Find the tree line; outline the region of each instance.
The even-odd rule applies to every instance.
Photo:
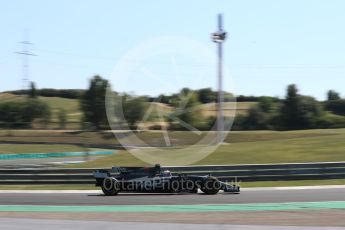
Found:
[[[237,115],[234,124],[234,129],[239,130],[263,130],[267,129],[272,130],[296,130],[307,129],[330,128],[345,128],[345,99],[342,99],[338,93],[332,90],[328,91],[327,96],[327,100],[323,102],[318,101],[312,97],[299,94],[297,86],[293,84],[288,86],[285,98],[280,100],[275,100],[268,97],[264,97],[260,98],[257,104],[249,109],[247,115]]]
[[[48,88],[44,88],[42,89],[36,89],[36,95],[47,97],[58,97],[70,99],[80,99],[80,98],[85,92],[85,90],[79,89],[56,89]],[[32,84],[34,83],[31,83],[31,85],[30,89],[22,90],[16,90],[3,92],[6,93],[10,93],[16,95],[28,95],[32,93]]]
[[[287,87],[286,95],[284,99],[273,97],[250,97],[240,96],[242,102],[251,99],[258,103],[251,107],[246,115],[237,115],[234,121],[234,129],[239,130],[294,130],[324,128],[345,128],[345,99],[342,99],[338,93],[332,90],[327,93],[327,100],[323,102],[318,101],[312,97],[299,94],[297,86],[293,84]],[[129,95],[123,95],[123,111],[125,117],[131,126],[135,126],[136,123],[142,119],[147,108],[147,102],[153,102],[157,101],[171,106],[173,110],[166,120],[169,124],[169,128],[173,130],[182,130],[187,128],[177,121],[179,120],[201,130],[208,130],[215,125],[215,116],[206,117],[202,115],[200,110],[194,110],[198,105],[206,103],[217,102],[217,93],[210,88],[195,90],[184,88],[179,93],[170,95],[159,95],[158,98],[150,97],[133,97]],[[96,125],[96,127],[107,126],[107,120],[105,112],[99,113],[106,110],[104,101],[106,89],[109,85],[107,81],[96,75],[91,81],[90,87],[83,96],[81,101],[85,120]],[[224,92],[225,97],[225,101],[235,101],[234,96],[230,93]],[[183,108],[179,108],[179,104],[184,104]]]
[[[41,89],[36,89],[36,95],[47,97],[58,97],[70,99],[80,99],[87,91],[83,89],[61,89],[43,88]],[[198,100],[203,104],[217,101],[217,92],[212,90],[211,88],[202,88],[204,89],[195,90],[195,92],[198,96]],[[157,97],[153,97],[147,96],[146,99],[150,102],[154,101],[158,99],[163,103],[170,104],[179,97],[179,93],[174,93],[176,94],[168,95],[162,94]],[[256,102],[260,100],[261,96],[250,96],[240,95],[236,97],[236,101],[241,102]],[[16,95],[27,95],[31,94],[32,88],[32,84],[30,89],[6,91],[2,93],[10,93]],[[225,96],[224,101],[230,101],[235,97],[231,93],[227,92],[223,92]]]
[[[333,90],[327,91],[327,99],[321,102],[312,97],[300,94],[296,85],[288,85],[285,98],[261,96],[235,96],[228,92],[224,92],[224,102],[232,101],[243,102],[249,101],[257,103],[249,109],[245,115],[237,115],[234,120],[234,130],[291,130],[325,128],[340,128],[345,127],[345,99],[341,97],[339,93]],[[44,123],[49,123],[52,113],[48,105],[40,100],[38,96],[78,99],[83,116],[81,124],[87,124],[97,129],[109,129],[105,105],[105,97],[108,87],[111,87],[108,81],[99,76],[94,76],[90,81],[88,89],[84,90],[70,89],[36,89],[35,84],[31,83],[31,88],[27,90],[7,91],[18,95],[25,94],[28,98],[23,101],[0,102],[0,124],[16,124],[16,127],[30,127],[33,121],[38,121]],[[131,128],[135,128],[143,118],[150,102],[160,102],[169,106],[172,110],[169,114],[165,114],[164,121],[169,124],[169,129],[176,130],[185,130],[185,126],[181,125],[181,121],[201,130],[208,130],[214,126],[216,118],[212,116],[206,117],[201,111],[194,108],[207,103],[217,103],[217,92],[209,88],[194,90],[184,87],[180,92],[170,95],[161,94],[157,97],[142,96],[138,97],[122,94],[122,107],[123,113]],[[67,122],[66,111],[62,108],[56,115],[61,129],[65,128]],[[119,95],[115,91],[113,95]],[[225,118],[230,122],[231,118]],[[183,108],[178,106],[184,104]]]

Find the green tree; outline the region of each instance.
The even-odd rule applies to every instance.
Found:
[[[60,109],[58,112],[58,120],[60,129],[65,129],[66,124],[67,120],[67,117],[65,109]]]
[[[146,98],[142,97],[136,97],[132,98],[127,96],[126,98],[123,98],[122,106],[123,112],[125,119],[130,126],[132,128],[136,128],[133,126],[135,126],[137,122],[142,120],[143,118],[148,105]]]
[[[340,100],[341,98],[339,93],[333,90],[329,90],[327,93],[327,101],[329,101]]]
[[[162,103],[166,104],[170,104],[171,102],[171,96],[167,96],[167,95],[162,94],[160,95],[159,96],[159,101]]]
[[[181,90],[179,98],[179,103],[176,104],[175,110],[171,115],[169,120],[172,129],[194,129],[192,128],[200,129],[204,129],[208,125],[206,120],[204,118],[201,113],[201,109],[197,94],[192,91]]]
[[[274,98],[268,97],[262,97],[259,99],[258,106],[263,112],[268,113],[272,112],[275,108],[275,103],[273,99]]]
[[[322,109],[319,103],[314,98],[306,96],[302,96],[298,94],[298,90],[296,85],[289,85],[287,91],[287,95],[284,101],[280,111],[280,125],[282,129],[295,130],[301,129],[314,128],[318,120],[322,114]]]
[[[34,82],[30,82],[29,99],[30,98],[37,98],[37,89],[36,91],[35,83]]]
[[[108,127],[105,104],[105,99],[107,87],[110,87],[107,80],[104,79],[99,76],[94,76],[90,81],[90,85],[88,89],[84,94],[81,99],[81,108],[83,112],[83,118],[84,122],[89,122],[93,124],[97,129],[104,128]]]
[[[198,90],[198,98],[200,102],[204,104],[207,103],[215,102],[217,97],[217,96],[216,92],[213,92],[211,88],[205,88]]]
[[[338,115],[342,115],[345,116],[345,99],[340,99],[338,100],[331,100],[326,102],[325,106],[327,110],[332,112],[333,113]]]
[[[287,93],[286,98],[283,102],[283,106],[282,106],[280,114],[281,120],[281,124],[282,128],[287,129],[295,129],[300,128],[300,124],[301,120],[300,120],[302,116],[300,108],[300,99],[298,95],[298,90],[296,86],[297,85],[289,85],[287,89]]]
[[[37,99],[29,99],[24,107],[24,113],[23,111],[24,116],[24,120],[25,119],[29,122],[31,122],[35,120],[35,119],[39,120],[41,124],[43,124],[44,127],[47,127],[50,121],[51,117],[51,111],[49,106],[45,103]]]
[[[13,101],[0,103],[0,122],[4,122],[8,124],[9,127],[26,127],[30,126],[35,119],[39,119],[43,122],[49,122],[51,112],[49,106],[45,103],[36,99],[31,99],[21,102],[15,102]]]
[[[254,106],[250,108],[247,115],[243,120],[242,123],[243,121],[242,127],[247,130],[262,130],[267,129],[269,121],[269,114],[264,112],[259,106]]]
[[[250,130],[258,130],[273,129],[276,125],[276,118],[278,113],[279,103],[275,98],[269,97],[260,97],[257,104],[251,107],[246,115],[239,116],[235,118],[234,124],[234,128],[237,130],[241,129]]]

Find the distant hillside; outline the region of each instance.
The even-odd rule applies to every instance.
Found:
[[[67,121],[70,122],[78,122],[80,121],[82,116],[82,112],[80,110],[79,104],[79,100],[77,99],[72,99],[57,97],[47,97],[39,96],[38,98],[43,101],[47,103],[50,107],[52,112],[52,121],[56,121],[57,119],[57,113],[60,109],[64,109],[66,111],[67,115]],[[17,101],[21,101],[25,100],[25,96],[23,95],[17,95],[9,93],[0,93],[0,102]]]
[[[224,116],[234,117],[237,114],[246,114],[249,109],[256,104],[258,103],[256,102],[236,102],[238,103],[232,102],[224,102],[223,108],[224,112]],[[202,105],[202,111],[204,116],[216,116],[217,107],[216,109],[216,107],[217,103],[208,103]]]
[[[52,111],[52,121],[57,121],[57,113],[60,109],[64,109],[67,114],[67,118],[68,122],[77,122],[81,121],[82,115],[82,111],[80,110],[79,101],[78,99],[73,99],[58,97],[51,97],[39,96],[38,98],[43,101],[47,103],[50,107]],[[249,108],[258,102],[239,102],[235,104],[234,102],[224,102],[224,116],[234,116],[236,107],[236,114],[245,114]],[[172,107],[164,103],[152,102],[153,109],[151,114],[148,119],[148,121],[154,121],[158,120],[158,109],[162,111],[164,115],[172,111]],[[216,116],[216,103],[209,103],[200,105],[200,109],[205,117],[211,116]],[[15,101],[21,101],[25,99],[25,95],[18,95],[10,93],[0,93],[0,102]]]

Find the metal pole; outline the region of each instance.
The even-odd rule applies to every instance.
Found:
[[[223,90],[222,83],[223,85],[222,79],[222,63],[223,59],[222,54],[222,42],[218,42],[218,101],[217,126],[217,144],[221,144],[223,141],[223,133],[224,129],[223,122]],[[218,16],[218,29],[221,33],[222,31],[222,16],[220,13]]]
[[[226,37],[226,33],[223,29],[222,22],[222,16],[220,13],[218,16],[218,31],[212,33],[212,38],[213,42],[217,43],[218,47],[218,56],[217,54],[218,60],[218,89],[217,118],[217,122],[216,126],[217,130],[217,135],[216,140],[217,144],[221,144],[223,142],[224,138],[223,131],[224,133],[224,128],[223,107],[223,89],[222,85],[223,85],[222,67],[223,61],[222,48],[222,43],[225,41]]]
[[[217,107],[218,105],[218,111],[217,115],[218,115],[217,119],[218,123],[217,128],[217,143],[219,144],[223,141],[223,137],[222,133],[223,129],[223,107],[222,100],[223,102],[222,83],[222,45],[220,42],[218,45],[218,102]]]

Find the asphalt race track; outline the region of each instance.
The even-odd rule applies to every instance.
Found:
[[[116,196],[105,196],[98,192],[70,193],[14,193],[8,192],[4,193],[0,193],[0,204],[3,205],[165,205],[210,204],[230,204],[253,203],[267,203],[290,202],[308,202],[331,201],[345,201],[345,188],[325,188],[321,189],[252,189],[244,190],[239,194],[232,194],[220,193],[216,195],[205,195],[201,193],[195,194],[129,194],[123,193]]]
[[[133,194],[123,193],[116,196],[105,196],[98,190],[80,191],[0,191],[0,229],[17,230],[54,229],[81,229],[85,230],[98,229],[163,229],[184,229],[193,230],[200,229],[271,230],[289,230],[306,229],[310,230],[343,229],[345,225],[345,186],[322,186],[318,187],[274,188],[257,188],[243,189],[241,194],[227,194],[221,192],[217,195],[191,194]]]
[[[342,230],[342,227],[334,227],[328,228],[316,227],[318,228],[305,226],[301,227],[291,226],[263,226],[241,225],[227,225],[205,224],[191,224],[153,223],[141,223],[139,224],[127,222],[118,222],[96,221],[81,221],[59,220],[47,220],[25,219],[16,219],[16,223],[14,226],[12,218],[0,218],[0,225],[3,229],[20,230],[33,230],[42,229],[59,230],[63,229],[84,230],[90,230],[99,229],[106,230],[123,229],[140,230],[144,229],[157,230],[165,229],[166,230],[174,230],[178,229],[185,230],[205,230],[216,229],[223,230],[227,229],[236,230],[301,230],[299,229],[308,230]]]

